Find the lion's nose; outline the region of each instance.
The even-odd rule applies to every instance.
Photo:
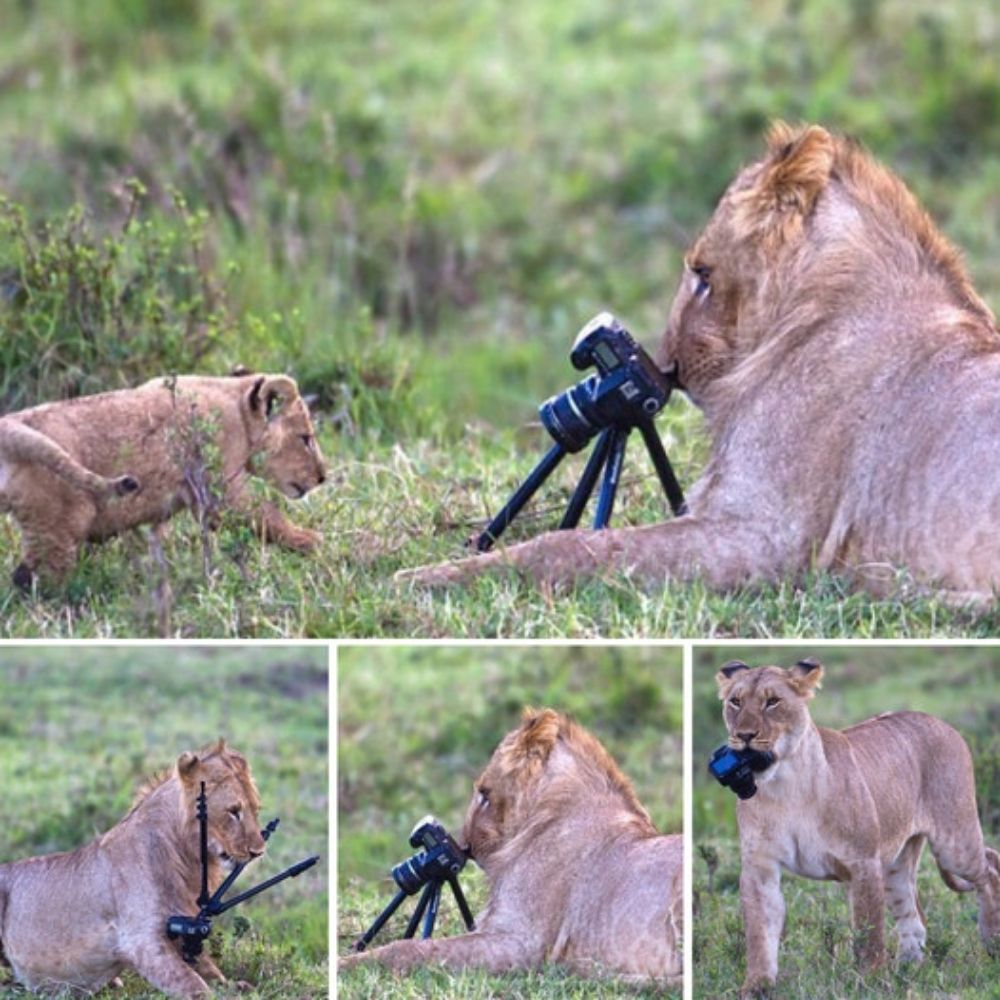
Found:
[[[745,745],[749,746],[753,739],[758,735],[756,731],[742,731],[736,733],[737,738],[743,741]]]
[[[248,848],[248,852],[251,858],[254,859],[258,858],[264,854],[264,848],[257,849],[252,847]]]

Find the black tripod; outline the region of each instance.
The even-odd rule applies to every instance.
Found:
[[[452,875],[444,879],[432,879],[426,883],[404,934],[404,938],[412,939],[422,918],[424,918],[422,937],[426,939],[432,936],[441,898],[442,888],[446,883],[450,886],[468,931],[472,931],[475,925],[473,917],[456,876]],[[408,896],[413,894],[403,889],[399,889],[391,901],[383,910],[368,929],[354,944],[353,951],[363,952],[385,924]]]
[[[605,528],[609,523],[621,474],[628,437],[634,428],[639,429],[673,514],[678,517],[686,512],[683,494],[664,447],[651,419],[645,419],[633,423],[609,425],[600,433],[559,526],[559,530],[576,528],[602,470],[604,474],[593,525],[595,529]],[[488,551],[528,501],[552,473],[569,451],[557,441],[516,490],[506,504],[473,542],[479,552]]]
[[[208,889],[208,848],[206,784],[202,781],[196,801],[199,824],[200,840],[201,888],[197,901],[200,908],[196,917],[181,916],[169,916],[167,923],[167,936],[172,939],[180,937],[183,957],[190,964],[194,964],[203,949],[203,942],[209,936],[212,927],[211,919],[248,900],[288,878],[295,877],[315,865],[319,859],[319,855],[313,855],[293,865],[276,875],[228,900],[221,899],[249,862],[238,863],[214,893],[210,895]],[[266,842],[277,828],[280,821],[275,817],[260,833]]]

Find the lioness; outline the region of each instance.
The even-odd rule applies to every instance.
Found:
[[[716,677],[731,747],[771,751],[777,760],[757,776],[758,794],[737,803],[742,865],[740,891],[747,950],[747,970],[741,996],[764,996],[776,980],[784,911],[780,887],[781,869],[810,878],[840,881],[847,885],[859,961],[866,970],[884,963],[884,907],[887,902],[895,920],[900,961],[922,961],[927,931],[916,893],[916,868],[926,840],[945,882],[952,890],[979,892],[979,933],[990,950],[1000,948],[1000,855],[984,844],[977,811],[971,754],[961,736],[941,720],[918,712],[888,712],[839,732],[816,726],[806,704],[819,686],[824,668],[809,658],[786,670],[772,666],[753,669],[736,660],[723,665]]]
[[[217,468],[222,505],[246,515],[265,539],[306,553],[320,541],[318,533],[292,525],[272,503],[254,505],[249,498],[247,476],[261,475],[291,498],[299,498],[326,479],[324,466],[307,409],[293,380],[286,375],[248,375],[229,377],[186,376],[155,379],[139,387],[42,405],[0,417],[0,509],[12,513],[22,529],[22,559],[14,574],[14,583],[27,589],[37,569],[57,583],[73,568],[81,542],[103,540],[136,526],[163,522],[184,506],[211,514],[212,471],[208,468],[213,448],[218,450]]]
[[[689,253],[657,359],[704,412],[712,442],[708,468],[688,493],[689,516],[649,527],[550,533],[494,553],[401,575],[427,585],[463,581],[490,569],[511,565],[539,580],[558,581],[619,570],[648,585],[698,577],[721,589],[816,568],[848,571],[877,591],[899,566],[956,600],[990,600],[1000,585],[1000,532],[995,530],[1000,504],[1000,336],[992,313],[974,290],[955,249],[941,236],[904,184],[854,143],[814,126],[797,130],[780,123],[771,128],[766,156],[737,175]]]
[[[0,865],[0,952],[24,987],[40,993],[92,993],[113,980],[123,969],[132,968],[155,987],[174,997],[201,998],[212,994],[203,977],[225,982],[225,977],[204,952],[194,968],[182,959],[178,944],[167,939],[166,921],[172,915],[197,913],[200,882],[199,829],[194,802],[202,781],[207,787],[210,892],[221,884],[227,871],[262,854],[266,848],[258,823],[259,797],[246,759],[221,741],[201,751],[181,753],[174,767],[145,785],[137,795],[131,811],[114,827],[78,850]]]
[[[401,971],[420,964],[439,962],[453,969],[480,967],[494,972],[537,967],[547,961],[565,964],[584,976],[616,975],[639,981],[679,982],[681,974],[682,876],[682,837],[659,835],[627,780],[598,740],[564,715],[552,710],[524,710],[521,725],[503,739],[476,783],[459,840],[484,871],[491,889],[488,903],[471,933],[438,940],[404,940],[340,959],[341,970],[371,960]]]

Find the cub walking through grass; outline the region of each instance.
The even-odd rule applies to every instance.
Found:
[[[480,968],[493,972],[540,967],[545,962],[562,963],[584,976],[619,976],[633,981],[679,984],[682,970],[682,836],[658,834],[629,782],[597,739],[565,715],[550,709],[525,709],[520,726],[506,735],[476,782],[459,841],[483,870],[490,885],[489,901],[473,932],[441,940],[399,941],[339,960],[342,971],[363,962],[377,962],[399,971],[430,963],[442,963],[451,969]]]
[[[1000,951],[1000,855],[984,843],[978,815],[971,753],[961,736],[943,721],[920,712],[887,712],[840,732],[816,726],[807,709],[824,673],[816,660],[802,660],[787,670],[773,666],[753,668],[738,660],[725,664],[716,675],[730,747],[772,752],[776,761],[756,776],[757,794],[737,804],[741,859],[740,894],[748,961],[741,997],[767,996],[776,979],[785,908],[780,886],[782,869],[809,878],[839,881],[847,886],[858,961],[866,971],[885,964],[884,911],[887,904],[895,920],[900,961],[922,962],[928,932],[916,895],[916,869],[924,844],[928,843],[946,885],[954,891],[979,893],[979,934],[990,952]]]

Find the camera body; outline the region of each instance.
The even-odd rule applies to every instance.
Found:
[[[442,882],[456,876],[467,862],[467,855],[439,821],[432,815],[427,815],[416,824],[409,837],[410,846],[423,849],[392,868],[391,874],[398,887],[408,895],[414,894],[430,881]]]
[[[750,799],[757,790],[754,774],[765,770],[775,762],[774,753],[746,748],[742,750],[733,749],[727,743],[714,750],[708,765],[709,770],[719,783],[735,792],[740,799]]]
[[[633,427],[655,416],[669,400],[672,383],[620,322],[611,313],[603,312],[594,317],[578,334],[570,354],[572,365],[581,371],[593,365],[597,370],[576,385],[544,401],[539,409],[540,420],[552,437],[569,453],[581,451],[590,440],[608,426]]]

